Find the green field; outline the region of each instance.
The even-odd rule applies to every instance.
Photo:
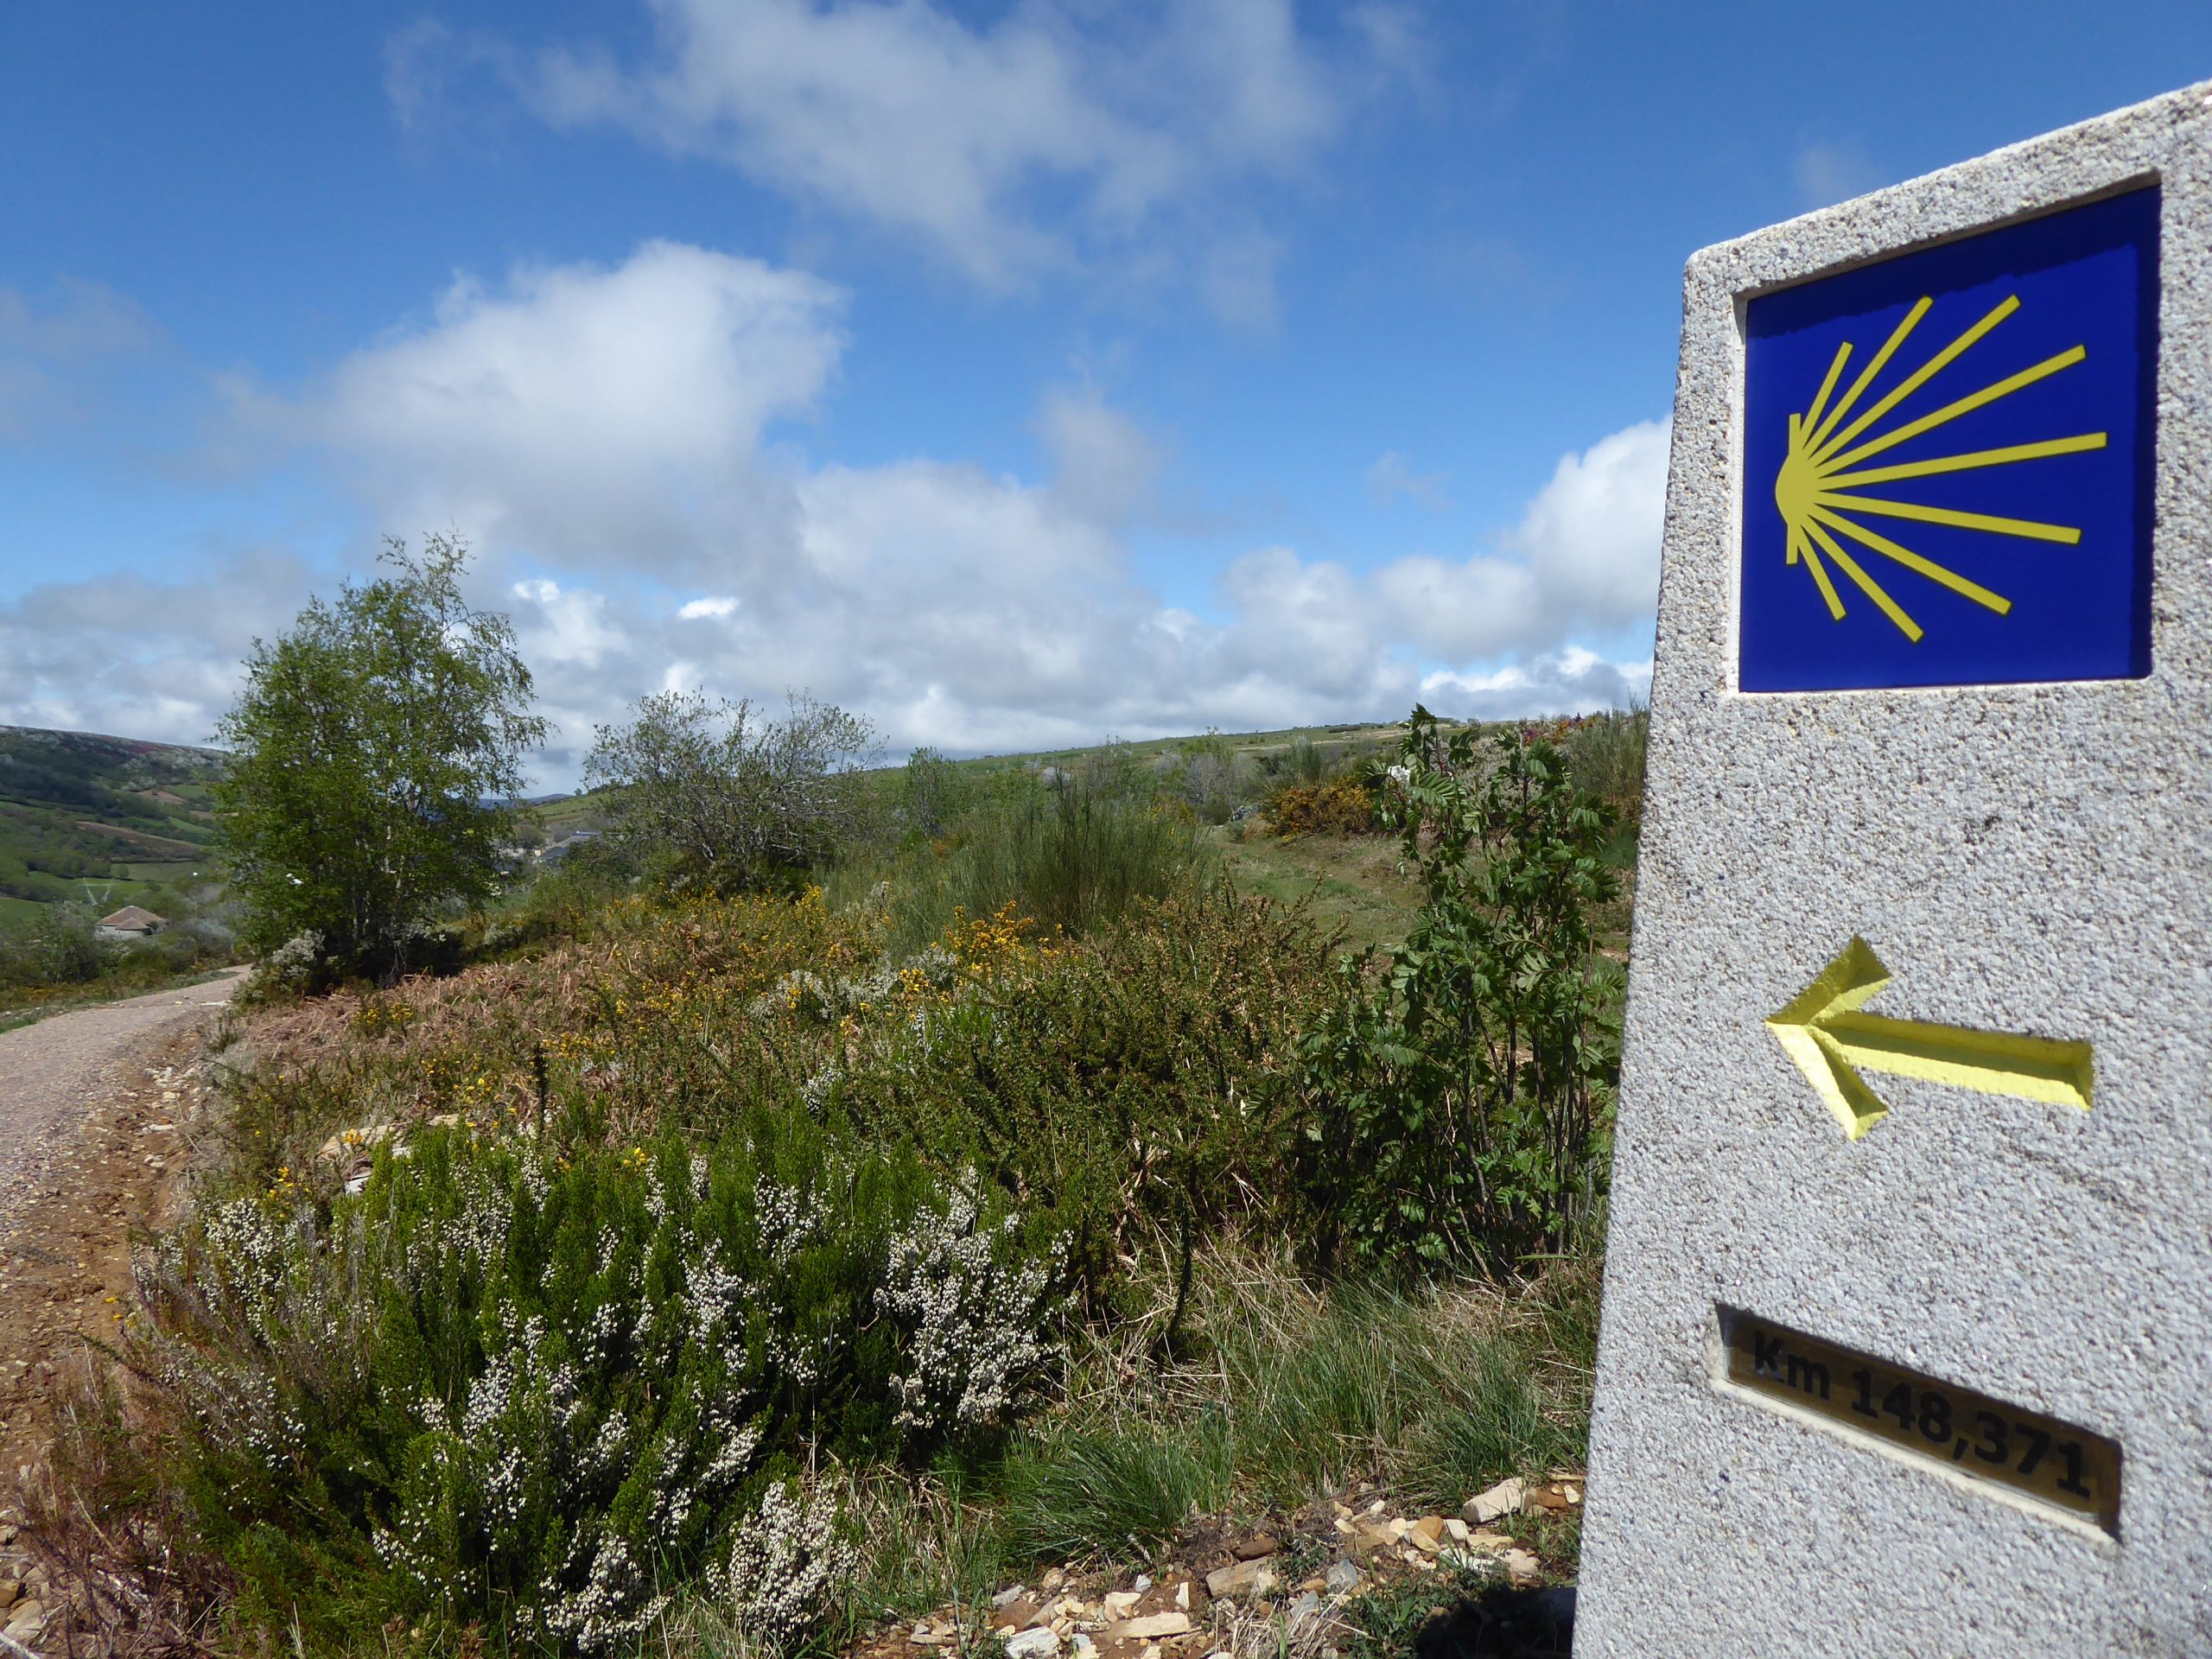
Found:
[[[1051,766],[1072,772],[1111,753],[1141,766],[1166,766],[1198,753],[1214,752],[1243,780],[1258,779],[1301,742],[1313,745],[1325,767],[1336,771],[1378,753],[1395,741],[1403,727],[1388,722],[1355,722],[1235,734],[1218,733],[1105,743],[1087,747],[988,754],[957,760],[952,764],[971,775],[1034,771]],[[577,794],[525,809],[550,841],[560,841],[575,830],[597,825],[597,807],[593,795]],[[903,762],[873,769],[887,790],[895,791],[905,769]]]
[[[971,757],[951,763],[971,776],[1039,772],[1049,766],[1076,776],[1111,756],[1166,777],[1199,757],[1218,761],[1230,810],[1240,814],[1236,821],[1212,825],[1207,835],[1224,873],[1240,890],[1303,908],[1326,929],[1340,929],[1343,946],[1352,950],[1402,941],[1420,900],[1419,888],[1399,874],[1402,850],[1392,835],[1277,836],[1265,817],[1265,804],[1295,757],[1308,746],[1324,776],[1342,776],[1395,747],[1405,730],[1402,722],[1361,721],[1230,734],[1219,733]],[[1607,953],[1624,960],[1633,888],[1641,760],[1640,736],[1635,747],[1633,781],[1608,787],[1603,777],[1585,780],[1621,812],[1623,819],[1606,858],[1623,875],[1623,895],[1598,918]],[[549,842],[599,824],[598,798],[578,794],[528,809]],[[906,769],[900,765],[873,771],[887,812],[897,804]]]
[[[85,902],[120,904],[141,900],[174,880],[207,868],[215,836],[210,788],[223,762],[216,752],[96,734],[0,726],[0,899],[22,903]]]
[[[1197,746],[1218,741],[1232,755],[1256,760],[1287,753],[1301,741],[1319,748],[1325,762],[1333,766],[1371,755],[1395,743],[1403,730],[1402,722],[1362,721],[1332,725],[1300,727],[1240,734],[1210,733],[1205,734],[1134,741],[1073,748],[982,756],[958,764],[975,769],[1033,768],[1049,764],[1070,767],[1114,747],[1141,760],[1177,757]]]
[[[214,869],[212,856],[204,855],[193,860],[138,861],[118,867],[128,880],[137,882],[166,884],[181,877],[188,879],[212,875]]]
[[[1402,940],[1421,899],[1417,887],[1399,874],[1400,849],[1396,840],[1387,836],[1279,838],[1267,834],[1237,836],[1238,826],[1215,830],[1227,874],[1240,889],[1287,904],[1300,905],[1325,928],[1341,928],[1344,947],[1354,950]]]

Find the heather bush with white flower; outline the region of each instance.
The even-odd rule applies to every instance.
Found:
[[[245,1001],[265,1001],[283,995],[296,995],[307,991],[327,968],[322,934],[309,930],[295,934],[258,960],[240,992]]]
[[[143,1370],[167,1385],[201,1525],[242,1578],[241,1608],[258,1619],[437,1615],[456,1629],[491,1618],[551,1647],[596,1655],[632,1644],[666,1608],[672,1588],[704,1574],[738,1598],[740,1619],[771,1646],[793,1642],[832,1605],[850,1561],[821,1493],[793,1499],[785,1483],[819,1459],[898,1460],[1004,1427],[1047,1370],[1059,1308],[1051,1254],[1012,1213],[985,1214],[973,1192],[945,1189],[912,1155],[834,1150],[803,1114],[761,1111],[708,1147],[609,1147],[579,1136],[563,1151],[432,1131],[380,1161],[359,1198],[288,1206],[283,1195],[216,1205],[140,1264],[150,1325],[132,1344]]]
[[[878,1293],[878,1304],[909,1332],[906,1369],[892,1379],[899,1405],[895,1421],[903,1427],[947,1436],[1000,1422],[1014,1403],[1022,1383],[1038,1376],[1055,1351],[1039,1332],[1036,1316],[1052,1276],[1046,1264],[1021,1261],[1015,1217],[1008,1216],[995,1229],[982,1228],[978,1200],[963,1185],[943,1213],[925,1207],[891,1240],[886,1282]]]
[[[832,1495],[813,1484],[772,1482],[762,1493],[759,1509],[738,1526],[727,1559],[709,1562],[706,1578],[710,1594],[730,1607],[741,1629],[771,1653],[789,1651],[822,1625],[858,1565],[859,1552],[838,1534],[836,1502]]]

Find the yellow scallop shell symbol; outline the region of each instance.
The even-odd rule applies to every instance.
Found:
[[[1840,535],[2003,616],[2012,601],[1863,525],[1857,518],[1868,516],[1902,518],[2070,545],[2081,542],[2080,529],[1894,499],[1865,492],[1881,484],[2104,448],[2108,435],[2096,432],[1869,468],[1862,465],[1879,454],[2085,360],[2087,349],[2079,344],[1927,414],[1867,436],[1900,403],[1938,375],[2020,307],[2017,296],[2006,298],[1846,425],[1861,397],[1932,307],[1932,298],[1922,296],[1838,400],[1829,403],[1855,346],[1841,343],[1808,410],[1789,416],[1788,448],[1774,484],[1775,500],[1787,527],[1787,562],[1804,562],[1833,619],[1841,621],[1847,611],[1824,561],[1832,562],[1910,640],[1917,644],[1925,632],[1837,539]]]

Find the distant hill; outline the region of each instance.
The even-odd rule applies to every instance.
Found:
[[[100,734],[0,726],[0,917],[22,914],[30,904],[88,899],[105,907],[149,901],[164,885],[210,869],[209,850],[215,836],[208,785],[219,776],[226,759],[219,752]]]

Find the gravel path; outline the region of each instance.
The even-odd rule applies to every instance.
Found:
[[[231,998],[244,969],[218,980],[54,1016],[0,1035],[0,1243],[11,1236],[71,1134],[137,1060],[141,1061],[165,1039],[207,1020]]]

